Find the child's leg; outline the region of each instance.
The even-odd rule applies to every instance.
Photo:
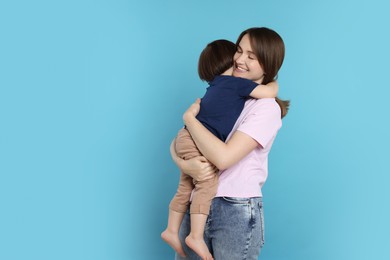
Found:
[[[185,213],[173,211],[174,210],[169,209],[169,211],[168,222],[167,227],[161,234],[162,239],[167,243],[180,255],[184,257],[185,257],[185,254],[183,248],[179,239],[179,230]]]
[[[185,241],[188,246],[197,254],[203,259],[212,260],[213,258],[204,240],[204,230],[208,215],[202,214],[191,214],[191,230],[190,234],[186,237]]]
[[[179,231],[183,217],[187,210],[191,193],[193,189],[194,185],[191,177],[181,172],[179,184],[177,192],[172,200],[169,206],[169,211],[167,227],[161,234],[162,239],[167,243],[180,255],[184,257],[185,255],[183,248],[179,239]]]
[[[169,211],[168,222],[167,227],[161,234],[162,239],[166,242],[181,256],[185,256],[183,248],[179,239],[179,231],[183,217],[186,212],[188,208],[190,198],[192,191],[195,187],[192,178],[184,173],[181,173],[178,188],[176,193],[174,197],[171,201],[169,207]],[[179,157],[184,159],[188,159],[192,157],[200,155],[200,154],[188,131],[184,129],[179,131],[176,140],[176,151]]]
[[[192,177],[184,173],[181,173],[178,188],[176,193],[169,206],[169,208],[177,212],[181,212],[185,213],[187,211],[191,194],[195,186]],[[177,155],[185,160],[201,155],[194,142],[190,134],[187,129],[182,128],[178,133],[176,140],[176,149]]]
[[[187,237],[185,241],[188,246],[199,255],[203,259],[213,259],[206,244],[204,240],[204,230],[207,219],[210,209],[211,201],[215,196],[217,190],[218,182],[218,174],[216,171],[214,179],[207,180],[203,182],[199,182],[195,183],[195,189],[193,194],[193,198],[190,209],[191,217],[191,232]]]

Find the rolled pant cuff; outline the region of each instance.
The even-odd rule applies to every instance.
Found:
[[[188,206],[178,205],[174,205],[170,204],[169,206],[169,210],[170,209],[176,212],[182,213],[186,213],[188,209]]]
[[[200,214],[209,215],[210,210],[210,206],[212,205],[208,204],[210,205],[199,204],[197,205],[191,204],[190,209],[190,214]]]

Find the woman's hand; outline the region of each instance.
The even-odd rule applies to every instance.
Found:
[[[200,110],[200,105],[201,101],[198,97],[195,102],[187,109],[183,115],[183,120],[185,125],[192,120],[197,116]]]
[[[214,165],[209,162],[206,158],[202,156],[197,156],[199,157],[195,157],[188,160],[183,160],[179,161],[178,167],[179,167],[181,171],[187,174],[192,177],[195,181],[204,181],[213,178],[218,170]]]
[[[171,155],[173,160],[181,171],[191,176],[194,180],[198,181],[202,181],[213,178],[218,169],[204,157],[202,156],[195,157],[188,160],[184,160],[177,156],[175,149],[175,138],[171,144],[170,149]]]

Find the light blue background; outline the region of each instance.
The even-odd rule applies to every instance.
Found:
[[[181,116],[189,104],[204,93],[205,85],[197,77],[197,61],[199,53],[208,42],[222,37],[234,41],[242,30],[255,26],[266,26],[280,32],[287,47],[285,62],[279,76],[280,98],[291,99],[291,109],[277,138],[270,156],[270,175],[263,191],[265,204],[266,243],[260,258],[269,260],[390,259],[389,245],[390,193],[388,100],[390,93],[388,80],[390,55],[389,6],[385,0],[357,1],[338,0],[316,1],[303,0],[291,1],[124,1],[90,0],[38,1],[0,1],[0,259],[77,260],[173,259],[173,251],[159,239],[160,233],[165,227],[168,203],[175,191],[179,174],[169,155],[169,144],[182,124]]]

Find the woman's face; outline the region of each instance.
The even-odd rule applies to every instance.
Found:
[[[238,77],[245,78],[254,81],[259,84],[261,84],[263,80],[264,76],[264,72],[252,49],[249,38],[248,34],[245,34],[239,43],[237,50],[234,56],[234,67],[233,76]]]

